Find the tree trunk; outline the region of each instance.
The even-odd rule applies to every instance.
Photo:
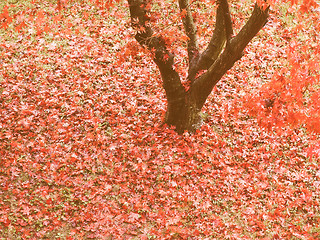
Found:
[[[196,99],[191,96],[190,92],[187,92],[184,98],[180,99],[173,99],[168,101],[166,114],[165,121],[168,125],[175,126],[178,133],[183,133],[184,129],[192,132],[196,130],[200,126],[202,121],[200,113],[201,113],[201,109],[197,105]]]

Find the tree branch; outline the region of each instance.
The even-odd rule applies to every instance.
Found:
[[[267,21],[268,17],[268,8],[263,10],[256,4],[252,13],[252,14],[247,22],[242,28],[238,34],[230,40],[230,42],[223,51],[209,68],[208,71],[195,80],[193,85],[191,86],[190,91],[192,91],[194,95],[198,97],[197,101],[199,106],[202,106],[213,88],[225,73],[228,70],[233,66],[235,62],[241,58],[243,54],[243,51],[247,45],[251,40],[260,30],[264,26]]]
[[[194,55],[198,53],[198,45],[196,32],[197,32],[196,26],[194,22],[190,7],[189,6],[189,0],[179,0],[179,5],[181,13],[185,13],[186,14],[182,16],[182,19],[185,31],[189,39],[188,41],[188,45],[187,49],[188,51],[189,63],[190,63],[194,56]]]
[[[231,17],[229,9],[228,1],[226,0],[220,0],[220,4],[222,9],[222,11],[224,15],[225,30],[227,45],[229,44],[232,34],[233,34],[233,30]]]
[[[263,9],[257,4],[256,3],[252,14],[247,22],[236,36],[230,40],[230,48],[232,52],[236,52],[238,53],[243,51],[247,45],[251,40],[267,22],[267,20],[269,16],[268,11],[269,13],[269,7],[265,8],[267,9]]]
[[[218,6],[216,12],[216,22],[214,31],[210,41],[207,47],[204,51],[199,57],[196,62],[194,61],[192,65],[189,69],[189,78],[192,83],[196,75],[200,70],[208,69],[215,61],[223,50],[227,42],[229,42],[231,38],[233,32],[232,27],[232,23],[227,0],[218,0]]]
[[[153,35],[153,31],[148,20],[147,12],[146,7],[149,0],[128,0],[130,12],[132,26],[136,31],[135,37],[138,42],[141,46],[146,46],[150,51],[154,53],[154,57],[153,59],[159,68],[162,78],[163,82],[163,86],[165,90],[168,101],[169,102],[179,101],[179,99],[183,99],[185,96],[185,90],[181,83],[179,75],[173,68],[174,59],[174,55],[168,51],[164,41],[160,36]]]

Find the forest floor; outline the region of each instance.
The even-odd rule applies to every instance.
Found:
[[[293,41],[303,41],[308,38],[310,28],[305,30],[304,35],[288,36],[287,31],[294,28],[295,20],[290,14],[283,16],[278,12],[272,12],[270,21],[248,47],[243,58],[232,68],[215,88],[203,109],[205,121],[197,133],[179,135],[171,128],[163,124],[166,102],[159,73],[149,54],[140,48],[134,40],[127,8],[117,4],[109,9],[94,6],[87,1],[75,2],[58,11],[51,1],[35,1],[33,5],[26,0],[10,5],[10,14],[16,14],[14,20],[0,32],[0,239],[231,239],[320,239],[320,136],[301,126],[266,127],[245,111],[246,96],[252,94],[271,79],[274,73],[286,65],[286,45]],[[186,61],[183,46],[178,40],[171,45],[177,54],[176,68],[184,78]],[[208,21],[199,27],[200,44],[205,47],[205,41],[212,31],[209,25],[214,8],[201,12]],[[235,29],[248,15],[247,6],[234,1]],[[173,28],[168,30],[178,39],[181,33]],[[173,7],[157,14],[169,14]]]

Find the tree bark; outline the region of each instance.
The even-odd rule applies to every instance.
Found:
[[[174,56],[167,48],[166,44],[160,36],[155,35],[148,20],[146,6],[150,0],[128,0],[130,11],[132,25],[136,32],[135,37],[139,44],[147,47],[150,51],[154,52],[154,61],[157,65],[160,71],[167,99],[167,108],[165,122],[168,124],[176,127],[177,132],[182,133],[184,130],[193,131],[201,125],[201,119],[200,114],[204,103],[214,87],[222,77],[234,64],[238,60],[242,57],[244,49],[250,41],[266,23],[268,18],[268,8],[262,8],[256,4],[250,18],[236,36],[232,37],[233,31],[231,17],[227,0],[217,0],[216,22],[212,37],[206,49],[200,54],[196,36],[196,29],[189,5],[189,0],[179,0],[180,11],[184,11],[185,15],[183,19],[183,23],[186,34],[189,38],[188,43],[188,52],[189,62],[188,79],[190,82],[190,87],[187,91],[182,84],[179,75],[173,68]],[[206,72],[197,77],[200,70],[206,70]]]
[[[179,133],[183,133],[184,129],[192,132],[196,130],[201,124],[202,119],[201,118],[201,108],[199,108],[198,109],[196,100],[194,96],[192,96],[191,92],[186,92],[185,97],[179,101],[175,102],[171,101],[168,101],[168,103],[165,120],[166,123],[172,126],[175,126],[177,132]]]

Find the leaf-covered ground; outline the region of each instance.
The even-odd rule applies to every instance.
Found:
[[[284,18],[275,11],[266,27],[247,49],[246,54],[223,79],[214,90],[204,109],[205,122],[200,130],[194,134],[177,135],[172,129],[162,124],[166,102],[159,73],[147,53],[142,52],[135,42],[131,31],[127,9],[122,6],[115,6],[109,9],[96,7],[87,3],[72,3],[58,14],[56,5],[42,1],[33,5],[18,1],[10,14],[16,14],[11,23],[3,14],[0,44],[0,239],[263,239],[320,239],[320,136],[302,128],[276,128],[267,130],[259,126],[256,119],[238,110],[243,107],[244,97],[270,79],[275,71],[285,65],[286,54],[284,48],[288,41],[284,36]],[[176,67],[183,77],[183,45],[173,42],[172,46],[178,54]],[[244,16],[236,14],[238,8],[246,7],[239,4],[233,10],[236,17],[235,27]],[[211,33],[207,25],[199,29],[204,37]],[[170,34],[181,34],[168,28]],[[307,37],[310,29],[304,31]]]

